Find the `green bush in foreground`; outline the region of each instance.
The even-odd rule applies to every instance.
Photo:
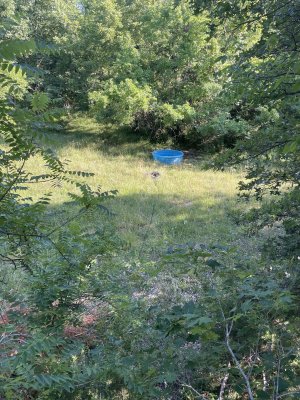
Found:
[[[88,287],[92,277],[91,267],[95,256],[107,251],[112,242],[101,230],[92,233],[93,239],[98,238],[97,250],[90,239],[91,234],[83,230],[80,235],[74,221],[79,220],[85,213],[85,221],[95,213],[104,212],[101,203],[102,199],[113,194],[93,191],[84,183],[80,183],[76,177],[85,177],[91,174],[84,172],[71,171],[49,150],[44,148],[40,126],[53,120],[52,112],[45,110],[50,101],[44,92],[24,93],[24,85],[18,85],[21,71],[22,82],[26,82],[26,72],[16,62],[17,57],[36,51],[35,41],[16,41],[3,37],[0,41],[1,67],[0,81],[7,90],[0,99],[1,138],[6,148],[0,152],[0,204],[1,208],[0,227],[1,294],[0,345],[0,396],[6,399],[42,399],[57,398],[63,393],[67,393],[88,381],[91,373],[88,367],[88,346],[90,334],[87,327],[75,328],[83,324],[81,314],[88,306],[92,292]],[[51,192],[35,200],[21,195],[30,185],[42,185],[43,182],[52,182],[54,188],[66,183],[73,184],[75,191],[70,196],[74,211],[62,220],[56,217],[55,209],[51,202]],[[46,172],[36,177],[27,168],[28,160],[40,155]],[[77,341],[78,330],[85,339]],[[100,287],[94,296],[99,296]]]

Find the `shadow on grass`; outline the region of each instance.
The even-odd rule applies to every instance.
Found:
[[[114,125],[103,125],[98,123],[93,119],[85,117],[78,117],[70,120],[69,121],[60,132],[48,132],[47,135],[48,140],[58,148],[69,146],[79,147],[79,148],[91,146],[107,155],[115,156],[124,155],[141,158],[146,158],[155,146],[149,142],[147,138],[127,127],[121,127]]]
[[[247,240],[243,238],[242,229],[235,224],[230,214],[236,209],[236,201],[234,196],[227,196],[222,193],[215,192],[207,202],[207,196],[185,196],[150,193],[143,192],[127,195],[119,195],[112,199],[104,200],[102,204],[110,211],[110,215],[101,207],[78,214],[80,208],[73,202],[67,202],[49,207],[44,223],[45,234],[49,231],[55,230],[55,234],[50,237],[61,247],[61,237],[69,236],[76,244],[76,237],[85,238],[88,250],[95,254],[103,254],[111,250],[116,254],[119,260],[130,263],[134,260],[159,260],[160,256],[168,251],[169,246],[179,245],[202,244],[209,246],[218,245],[232,247],[241,247],[241,240],[245,240],[244,251],[248,244]],[[66,250],[68,256],[73,257],[74,250],[72,246]],[[60,225],[63,225],[61,229],[57,229]],[[70,221],[64,225],[64,221]]]
[[[231,242],[238,233],[236,225],[230,215],[236,208],[236,202],[234,197],[215,194],[208,203],[204,197],[193,198],[171,195],[139,193],[130,195],[119,195],[112,199],[104,200],[102,204],[108,211],[101,207],[78,215],[75,219],[72,218],[78,214],[79,208],[74,202],[66,202],[59,205],[50,206],[47,217],[52,217],[54,225],[59,225],[63,221],[70,219],[70,223],[66,225],[75,234],[84,228],[91,232],[95,229],[106,231],[114,231],[122,236],[124,240],[128,239],[128,244],[139,246],[144,240],[148,241],[146,246],[151,251],[157,247],[163,247],[169,244],[183,243],[188,241]]]
[[[215,193],[209,201],[203,197],[193,198],[178,196],[140,193],[131,195],[119,196],[109,202],[108,206],[116,214],[111,221],[116,230],[134,254],[142,257],[148,255],[155,257],[162,253],[168,246],[176,244],[199,243],[229,245],[240,238],[240,232],[230,215],[236,207],[235,197],[226,196],[222,193]]]

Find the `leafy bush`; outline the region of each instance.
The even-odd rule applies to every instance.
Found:
[[[253,48],[242,55],[240,62],[242,68],[235,68],[232,72],[233,79],[238,82],[234,88],[231,83],[227,89],[243,99],[242,104],[235,111],[235,118],[247,119],[249,126],[247,135],[239,139],[232,150],[222,155],[217,163],[218,166],[243,164],[247,167],[246,181],[240,183],[241,196],[247,199],[253,196],[259,201],[266,200],[262,210],[253,210],[251,214],[253,225],[256,225],[256,232],[264,228],[269,229],[281,225],[282,231],[279,238],[269,248],[269,255],[278,256],[280,252],[285,257],[289,257],[296,263],[296,256],[299,233],[297,227],[299,223],[298,213],[299,205],[299,167],[300,163],[299,154],[299,76],[298,59],[294,51],[295,44],[299,43],[296,20],[299,15],[299,10],[295,2],[288,5],[270,1],[265,3],[268,18],[264,21],[261,39]],[[281,8],[278,12],[276,6]],[[283,53],[277,51],[281,49]]]
[[[183,344],[193,346],[194,350],[187,361],[186,371],[192,368],[190,376],[194,378],[187,387],[193,388],[202,396],[201,386],[211,393],[222,398],[241,397],[245,395],[249,398],[270,398],[275,391],[275,398],[289,396],[288,389],[296,392],[299,384],[297,377],[299,365],[295,359],[297,353],[296,322],[293,315],[297,308],[297,298],[295,280],[297,273],[292,266],[278,266],[270,269],[262,263],[256,265],[237,262],[238,257],[231,252],[231,264],[224,262],[224,255],[229,250],[211,249],[204,246],[194,249],[187,248],[179,254],[182,274],[191,273],[198,278],[201,294],[196,300],[177,305],[160,315],[158,321],[160,329],[173,337],[173,341],[178,343],[177,355]],[[177,379],[184,383],[184,377],[179,374]],[[178,262],[178,251],[172,258]]]
[[[1,274],[4,278],[1,282],[0,359],[1,370],[0,383],[0,396],[9,399],[34,399],[67,398],[68,394],[87,382],[95,372],[87,367],[93,340],[89,328],[89,320],[82,319],[81,312],[87,312],[88,304],[87,292],[90,297],[92,292],[88,286],[94,277],[91,267],[95,256],[108,251],[113,242],[103,231],[93,232],[93,239],[98,238],[100,243],[96,249],[87,232],[78,233],[78,225],[74,227],[74,221],[84,214],[87,222],[96,213],[103,212],[102,199],[114,194],[94,191],[85,183],[81,183],[76,177],[88,177],[90,173],[70,170],[49,149],[44,148],[40,132],[36,127],[42,122],[51,122],[51,110],[46,112],[49,99],[44,92],[35,92],[30,97],[32,102],[17,103],[18,95],[22,101],[27,92],[23,89],[27,86],[26,72],[22,71],[23,80],[26,84],[20,89],[14,75],[18,75],[21,68],[14,60],[28,49],[29,43],[21,41],[10,46],[10,38],[0,40],[0,48],[6,48],[5,59],[1,55],[0,64],[6,63],[10,75],[3,73],[0,77],[9,90],[0,99],[1,138],[5,146],[0,155],[0,199],[1,209],[0,248]],[[53,212],[51,202],[51,193],[47,193],[36,200],[21,195],[30,185],[43,183],[50,182],[56,187],[64,183],[71,183],[77,191],[69,196],[77,202],[77,208],[61,222]],[[45,173],[35,176],[26,167],[29,160],[40,156],[45,166]],[[17,93],[13,103],[10,97]],[[99,292],[100,287],[93,289]],[[77,339],[78,331],[81,340]]]
[[[152,138],[168,134],[172,136],[172,131],[179,129],[193,120],[201,104],[217,94],[208,84],[212,79],[215,68],[214,63],[219,54],[218,45],[213,41],[209,44],[208,37],[209,16],[204,12],[195,16],[192,5],[185,1],[181,1],[176,4],[172,1],[151,3],[147,1],[133,2],[125,5],[121,2],[107,2],[100,5],[93,2],[88,3],[82,24],[77,50],[81,51],[81,59],[77,62],[86,75],[89,95],[92,102],[91,113],[104,120],[133,125],[136,129],[148,132]],[[90,57],[88,62],[82,60],[86,53],[82,46],[84,42],[89,49]],[[111,13],[114,8],[114,19],[106,17]],[[101,29],[98,29],[98,21],[102,21]],[[150,127],[149,121],[153,121],[154,125]]]
[[[91,105],[91,112],[100,122],[104,119],[113,123],[122,124],[131,124],[133,121],[135,116],[136,110],[143,112],[147,111],[150,108],[151,102],[155,101],[154,97],[152,96],[150,88],[147,86],[140,88],[130,79],[126,79],[117,85],[111,80],[106,82],[102,91],[97,91],[89,93],[89,98]]]

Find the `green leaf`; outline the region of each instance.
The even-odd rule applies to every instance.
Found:
[[[213,259],[210,259],[206,261],[206,264],[211,267],[214,268],[220,267],[222,266],[217,260]]]
[[[270,393],[267,392],[262,390],[257,390],[256,393],[257,399],[265,400],[266,398],[266,400],[270,399]]]
[[[299,146],[299,144],[297,140],[294,141],[285,145],[282,151],[284,153],[294,153],[298,150]]]
[[[249,311],[252,307],[252,300],[246,300],[243,304],[242,302],[241,309],[244,313],[245,312]]]
[[[297,92],[300,91],[300,81],[296,82],[295,84],[293,84],[291,88],[293,92]]]
[[[280,78],[276,80],[275,81],[275,82],[273,86],[273,90],[277,89],[281,84],[283,81],[284,83],[285,77],[285,76]]]
[[[198,317],[194,315],[192,316],[188,316],[187,318],[188,324],[186,325],[188,328],[190,327],[204,325],[208,324],[214,321],[209,317],[203,316],[205,317]]]
[[[300,75],[300,61],[299,61],[295,63],[293,67],[293,69],[295,73]]]
[[[32,108],[34,112],[44,111],[48,106],[50,101],[49,98],[46,93],[40,92],[38,92],[34,94],[31,101]]]
[[[282,392],[288,389],[290,385],[288,381],[283,379],[280,377],[279,376],[278,381],[279,392]]]

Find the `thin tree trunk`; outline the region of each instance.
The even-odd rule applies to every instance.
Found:
[[[229,373],[226,373],[226,374],[222,380],[219,394],[218,400],[224,400],[224,395],[227,382],[229,377]]]

